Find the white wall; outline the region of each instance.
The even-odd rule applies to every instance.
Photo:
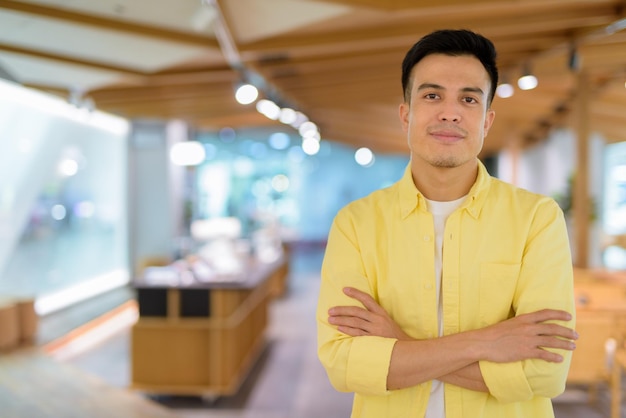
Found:
[[[518,162],[516,185],[536,193],[553,197],[566,191],[568,178],[576,172],[576,162],[577,154],[575,133],[567,128],[553,131],[547,140],[522,152]],[[589,146],[589,194],[596,204],[596,212],[600,217],[603,189],[603,167],[605,140],[600,134],[591,134]],[[590,236],[591,241],[590,246],[589,267],[600,267],[602,263],[600,250],[601,230],[601,222],[596,222],[592,229]],[[512,155],[505,150],[498,158],[498,172],[502,174],[501,178],[506,181],[512,181]]]

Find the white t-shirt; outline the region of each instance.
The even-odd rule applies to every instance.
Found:
[[[435,263],[436,285],[436,295],[438,302],[438,315],[439,337],[443,332],[441,288],[442,276],[442,268],[443,240],[445,225],[446,221],[450,214],[460,207],[466,196],[453,201],[443,202],[433,201],[426,199],[428,210],[432,214],[434,219],[435,239]],[[425,418],[445,418],[444,387],[443,382],[433,379],[430,396],[426,412]]]

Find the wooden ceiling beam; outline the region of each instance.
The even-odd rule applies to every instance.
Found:
[[[51,53],[30,48],[20,47],[0,42],[0,50],[11,53],[28,56],[36,58],[85,67],[106,71],[111,71],[127,75],[138,76],[145,76],[146,73],[132,68],[115,65],[102,61],[96,61],[81,59],[77,59],[69,56],[56,53]]]
[[[310,34],[301,35],[295,34],[240,45],[242,53],[269,53],[274,50],[287,50],[305,48],[313,46],[325,45],[330,48],[337,48],[342,45],[354,47],[358,44],[376,43],[384,39],[401,38],[402,44],[408,36],[416,41],[420,35],[442,27],[468,26],[491,36],[494,42],[498,41],[497,37],[518,37],[520,32],[531,34],[537,31],[541,33],[554,33],[563,28],[570,30],[574,27],[595,27],[615,21],[615,11],[610,7],[597,7],[592,11],[587,9],[579,11],[562,10],[558,13],[552,14],[539,13],[536,9],[526,15],[520,15],[519,10],[513,9],[502,15],[495,13],[484,13],[481,18],[469,21],[466,15],[462,13],[454,14],[454,12],[443,14],[436,18],[431,16],[417,17],[404,24],[392,22],[385,26],[369,27],[348,31],[332,31],[311,36]],[[407,42],[406,47],[411,46]]]
[[[127,89],[122,92],[115,93],[107,91],[96,91],[90,92],[90,96],[100,105],[105,105],[113,103],[122,104],[146,103],[152,105],[157,105],[168,101],[191,98],[196,98],[208,103],[213,102],[225,105],[231,101],[235,104],[240,105],[236,103],[232,89],[230,93],[230,101],[226,101],[227,93],[217,92],[209,86],[195,85],[189,85],[184,88],[166,89],[159,88],[154,91],[149,88],[139,88]]]
[[[238,80],[239,75],[230,69],[222,69],[208,68],[206,69],[199,69],[192,71],[169,72],[163,73],[152,74],[148,76],[142,81],[141,85],[152,86],[179,86],[201,84],[231,84]]]
[[[608,143],[626,142],[626,130],[624,129],[624,125],[623,120],[606,120],[606,118],[602,118],[597,116],[592,116],[590,121],[591,127],[592,132],[600,132]]]
[[[592,115],[596,115],[600,116],[611,117],[619,119],[623,122],[626,115],[626,102],[622,101],[621,103],[610,103],[604,100],[594,100],[591,109]]]
[[[389,0],[385,1],[375,0],[327,0],[327,1],[354,7],[362,7],[390,11],[408,9],[414,9],[419,8],[432,7],[432,0]],[[495,3],[501,0],[439,0],[436,6],[466,6],[469,4],[476,4]]]
[[[155,38],[185,44],[219,49],[219,45],[215,39],[211,37],[187,32],[178,31],[132,22],[133,23],[120,19],[112,19],[90,14],[80,13],[75,12],[65,9],[46,6],[29,2],[25,2],[10,0],[0,0],[0,9],[4,9],[27,14],[44,19],[52,19],[59,20],[66,23],[76,24],[96,28],[131,34],[151,38]]]

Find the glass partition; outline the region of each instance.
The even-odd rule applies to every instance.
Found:
[[[125,120],[95,111],[77,108],[60,99],[0,80],[0,295],[37,297],[36,308],[42,315],[94,294],[128,282],[126,199],[126,166],[128,124]]]

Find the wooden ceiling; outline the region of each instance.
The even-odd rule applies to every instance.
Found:
[[[528,91],[517,89],[510,99],[495,98],[496,121],[485,144],[485,154],[493,153],[511,143],[527,145],[544,139],[551,128],[573,125],[578,117],[573,110],[582,82],[590,93],[589,126],[611,142],[626,141],[626,1],[622,0],[243,0],[101,0],[56,0],[22,1],[0,0],[0,71],[23,84],[65,96],[91,100],[100,109],[129,118],[183,119],[199,129],[244,128],[279,124],[260,115],[252,105],[244,106],[234,101],[233,87],[247,73],[264,86],[265,93],[299,109],[318,125],[323,138],[342,142],[356,147],[367,146],[377,152],[406,153],[406,141],[398,122],[398,106],[401,100],[400,63],[406,51],[422,35],[439,28],[465,28],[474,30],[493,40],[498,50],[501,76],[514,82],[528,65],[539,80],[538,88]],[[568,62],[575,49],[579,66],[573,70]]]

